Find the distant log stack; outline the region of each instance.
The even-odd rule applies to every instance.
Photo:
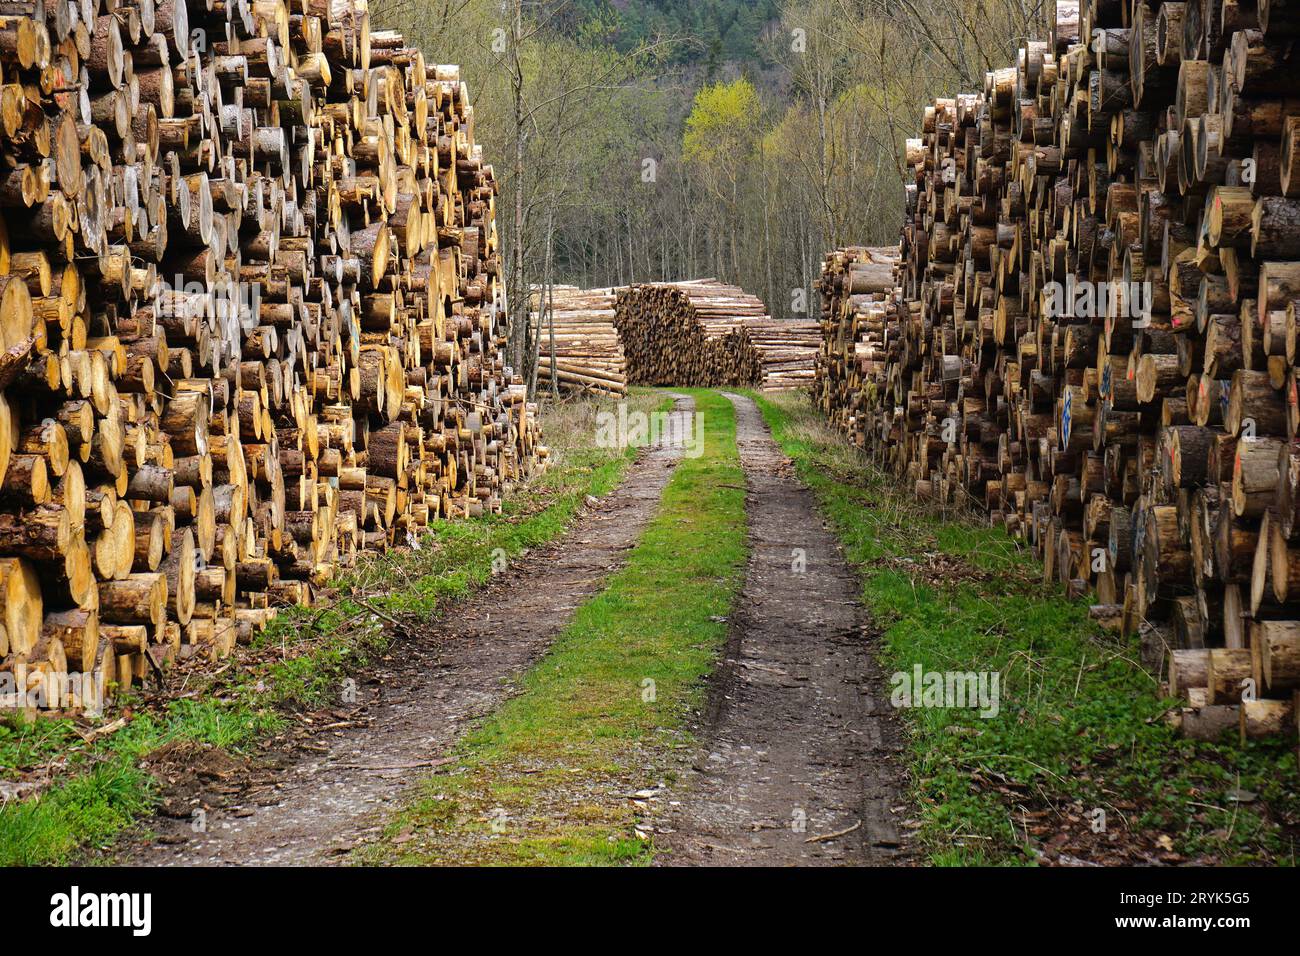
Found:
[[[761,369],[759,388],[769,391],[806,388],[811,385],[815,372],[815,365],[821,341],[820,325],[816,322],[791,321],[772,319],[746,319],[743,325],[750,345],[757,353]]]
[[[405,542],[432,520],[495,511],[508,490],[546,458],[523,383],[503,365],[493,173],[473,141],[473,112],[456,66],[431,66],[396,33],[371,32],[365,1],[8,0],[0,24],[0,670],[5,703],[72,710],[97,707],[104,694],[185,656],[221,657],[267,622],[277,606],[311,603],[313,591],[364,549]]]
[[[761,361],[742,334],[745,319],[767,319],[764,303],[738,288],[707,279],[670,283],[642,284],[618,290],[615,321],[627,357],[628,384],[691,387],[736,387],[757,384],[761,375]]]
[[[762,301],[738,288],[708,278],[672,283],[644,284],[618,290],[615,321],[627,358],[629,384],[690,387],[745,387],[788,388],[809,381],[818,345],[816,324],[771,320]]]
[[[572,286],[556,286],[548,292],[537,286],[533,291],[532,309],[534,325],[540,337],[537,381],[549,389],[553,363],[558,390],[564,392],[580,391],[619,396],[626,393],[627,380],[624,353],[614,323],[617,288],[583,290]],[[554,364],[551,349],[552,338],[554,342]]]
[[[824,407],[924,498],[972,500],[1041,555],[1047,576],[1095,597],[1094,618],[1128,633],[1140,632],[1146,661],[1162,667],[1169,691],[1185,700],[1180,723],[1187,734],[1209,737],[1232,725],[1245,737],[1296,732],[1300,675],[1300,391],[1296,345],[1300,300],[1300,10],[1284,2],[1057,0],[1054,36],[1023,47],[1016,65],[987,74],[983,93],[938,100],[925,111],[921,138],[907,141],[908,205],[896,294],[864,311],[866,328],[842,328],[851,249],[828,258],[825,280],[829,356],[820,388]],[[843,370],[862,337],[868,345],[853,382]]]

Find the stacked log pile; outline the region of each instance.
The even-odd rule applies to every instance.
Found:
[[[773,320],[761,300],[738,288],[710,278],[670,283],[654,283],[631,286],[617,291],[615,322],[627,358],[628,384],[691,387],[734,387],[755,386],[776,389],[808,384],[819,344],[817,323]]]
[[[1093,617],[1127,632],[1140,631],[1148,662],[1161,661],[1169,692],[1184,698],[1181,726],[1191,736],[1213,736],[1230,725],[1246,737],[1296,732],[1300,675],[1300,410],[1296,344],[1300,300],[1300,7],[1282,0],[1082,0],[1058,0],[1052,38],[1026,44],[1014,66],[987,74],[983,93],[938,100],[925,110],[921,137],[907,144],[912,172],[896,294],[866,318],[867,354],[855,369],[868,400],[841,397],[839,379],[828,374],[824,398],[840,421],[859,422],[865,445],[924,497],[975,500],[1009,533],[1033,543],[1048,575],[1094,597]],[[847,251],[827,261],[833,351],[859,339],[856,326],[841,332]]]
[[[0,674],[9,704],[95,709],[105,694],[185,657],[219,658],[267,622],[277,606],[310,603],[314,590],[362,550],[406,542],[429,521],[496,510],[504,493],[545,458],[524,386],[503,364],[493,174],[473,140],[473,112],[456,67],[430,65],[396,33],[371,32],[365,0],[225,0],[4,0],[0,23]]]
[[[619,290],[614,288],[584,290],[573,286],[556,286],[546,289],[538,287],[533,290],[532,310],[534,326],[539,330],[540,344],[537,380],[549,389],[554,367],[557,390],[565,392],[579,391],[619,396],[625,394],[627,382],[625,357],[614,322],[616,298]]]
[[[821,328],[820,323],[772,319],[747,319],[744,323],[744,330],[750,346],[757,353],[761,374],[758,384],[762,390],[770,391],[802,388],[807,389],[814,379],[816,358],[821,345]]]
[[[897,337],[897,326],[889,326],[895,283],[895,270],[899,255],[897,247],[851,247],[828,252],[819,284],[821,299],[820,341],[812,387],[813,400],[832,423],[842,429],[859,448],[866,445],[867,410],[877,399],[867,386],[882,371]]]
[[[636,385],[698,387],[736,387],[757,384],[761,375],[760,360],[743,335],[744,319],[767,319],[764,303],[740,289],[709,278],[671,283],[641,284],[618,290],[615,323],[626,355],[628,383]]]

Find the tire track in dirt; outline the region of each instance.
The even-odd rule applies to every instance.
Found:
[[[344,861],[346,853],[377,833],[388,813],[449,749],[471,721],[492,712],[511,692],[512,682],[538,660],[571,619],[577,607],[604,587],[655,513],[663,490],[681,458],[682,449],[669,444],[642,451],[617,489],[581,516],[559,541],[526,554],[481,591],[450,608],[417,640],[399,640],[380,667],[358,678],[363,704],[337,722],[364,724],[320,732],[257,758],[245,767],[229,759],[180,776],[193,794],[196,778],[208,781],[196,791],[208,806],[205,832],[193,832],[190,793],[173,800],[172,816],[158,816],[147,824],[155,839],[119,848],[113,862],[140,865],[318,865]],[[693,399],[678,395],[675,410],[693,411]]]
[[[888,690],[873,653],[877,638],[858,599],[861,584],[818,514],[813,493],[797,481],[792,466],[773,441],[753,400],[728,394],[737,412],[737,439],[746,476],[750,556],[743,588],[731,615],[728,644],[710,684],[708,704],[697,731],[701,744],[683,789],[656,822],[659,865],[830,865],[898,863],[906,861],[899,824],[903,816],[905,785],[900,755],[902,730],[888,706]],[[800,550],[807,565],[796,571]]]

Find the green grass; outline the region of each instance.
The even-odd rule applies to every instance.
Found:
[[[1002,532],[958,518],[944,522],[900,493],[896,483],[830,430],[802,396],[755,396],[778,444],[794,459],[799,477],[811,487],[861,575],[865,602],[882,634],[885,671],[983,671],[1000,673],[1000,713],[988,720],[971,710],[917,707],[902,710],[910,736],[907,756],[923,841],[935,865],[1031,863],[1042,844],[1062,839],[1070,853],[1114,863],[1128,850],[1158,854],[1171,849],[1186,858],[1227,863],[1294,864],[1300,816],[1295,745],[1284,742],[1205,743],[1183,740],[1163,720],[1173,701],[1159,699],[1154,678],[1138,665],[1138,642],[1102,635],[1087,618],[1085,603],[1067,601],[1059,587],[1046,588],[1034,563]],[[1092,813],[1105,811],[1107,833],[1091,833]],[[1258,795],[1251,803],[1232,801],[1241,789]]]
[[[610,578],[605,589],[583,605],[546,655],[523,677],[518,693],[459,743],[450,768],[427,779],[416,799],[390,822],[381,842],[358,855],[368,863],[601,865],[648,862],[653,846],[635,833],[640,812],[629,796],[660,781],[672,749],[690,746],[683,721],[703,695],[702,678],[710,671],[726,637],[725,617],[742,581],[745,556],[744,480],[735,443],[734,411],[718,393],[692,390],[705,425],[705,452],[700,458],[684,458],[666,487],[659,508],[623,568]]]
[[[281,726],[281,717],[268,709],[214,700],[177,700],[158,712],[143,711],[120,730],[98,742],[86,743],[71,720],[15,720],[0,726],[0,761],[9,776],[17,767],[28,767],[54,759],[67,760],[70,770],[37,798],[11,801],[0,810],[0,866],[66,863],[79,848],[100,846],[153,806],[154,782],[138,764],[143,757],[164,745],[181,739],[234,749]]]
[[[446,603],[484,582],[502,562],[560,535],[588,495],[602,496],[618,484],[636,449],[594,448],[595,417],[604,405],[580,400],[547,410],[542,426],[551,450],[551,469],[507,500],[503,514],[470,521],[441,523],[430,529],[418,551],[398,551],[366,560],[340,578],[338,598],[325,607],[283,612],[243,655],[240,664],[206,686],[201,697],[157,702],[131,695],[97,722],[101,727],[124,713],[130,718],[120,730],[86,740],[95,723],[65,719],[25,720],[17,714],[0,719],[0,782],[53,780],[34,796],[5,800],[0,807],[0,866],[67,863],[90,848],[105,846],[122,830],[156,806],[156,787],[140,760],[160,747],[179,740],[237,751],[282,728],[290,712],[322,706],[338,700],[343,680],[388,646],[393,634],[384,614],[416,629]],[[631,409],[649,411],[671,408],[671,400],[652,390],[634,390],[628,401]]]

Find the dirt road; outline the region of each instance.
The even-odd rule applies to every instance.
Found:
[[[165,794],[171,816],[158,816],[146,825],[155,837],[124,848],[114,862],[153,865],[256,864],[293,865],[331,863],[372,835],[408,789],[448,750],[469,722],[492,711],[510,693],[511,682],[540,657],[586,599],[599,591],[652,517],[681,454],[681,448],[661,447],[642,452],[618,489],[580,517],[560,541],[525,556],[483,590],[456,607],[418,640],[400,642],[390,650],[390,661],[364,680],[361,705],[336,722],[347,726],[321,732],[243,767],[226,757],[196,774],[178,766],[181,793]],[[199,803],[221,807],[207,812],[204,831],[196,832],[190,807]],[[677,410],[690,411],[694,401],[681,396]],[[184,764],[192,755],[178,754],[177,764]]]
[[[750,555],[744,587],[731,616],[729,645],[711,683],[708,709],[697,732],[702,745],[675,805],[656,822],[660,865],[813,865],[893,863],[906,858],[900,835],[904,785],[898,756],[902,732],[888,706],[887,686],[873,658],[874,637],[858,597],[860,584],[816,510],[813,494],[796,480],[791,465],[774,443],[755,404],[746,397],[729,395],[737,411],[737,436],[747,481]]]

